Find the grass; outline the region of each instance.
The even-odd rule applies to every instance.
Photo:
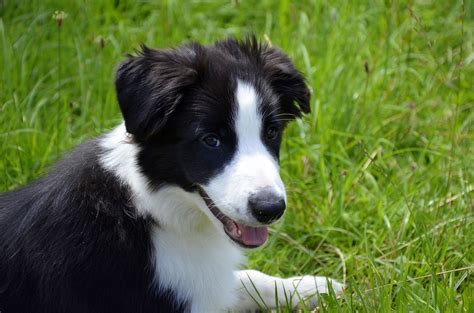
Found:
[[[312,90],[312,114],[289,128],[282,149],[282,174],[288,188],[289,208],[284,221],[274,227],[267,248],[249,255],[249,265],[271,274],[287,276],[304,273],[330,276],[346,282],[349,289],[339,301],[330,296],[323,298],[319,311],[418,312],[474,312],[474,306],[474,192],[474,111],[474,1],[340,1],[164,1],[160,3],[123,1],[0,1],[0,176],[0,190],[5,191],[23,185],[44,173],[51,164],[72,147],[113,127],[120,119],[113,86],[113,73],[118,62],[142,42],[155,47],[168,47],[191,39],[206,43],[232,35],[240,36],[253,32],[285,50],[305,75]],[[68,14],[60,28],[52,16],[57,9]]]

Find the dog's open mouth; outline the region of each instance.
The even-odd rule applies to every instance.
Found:
[[[207,206],[216,218],[223,224],[225,233],[235,242],[242,247],[247,248],[256,248],[262,246],[266,241],[268,237],[268,227],[265,226],[257,227],[245,225],[237,222],[228,217],[223,213],[219,209],[213,202],[212,200],[202,188],[199,188],[199,192],[201,196],[205,202]]]

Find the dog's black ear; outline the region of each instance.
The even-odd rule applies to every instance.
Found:
[[[183,94],[184,88],[193,84],[198,78],[200,68],[205,59],[203,47],[198,44],[192,43],[173,50],[151,49],[143,45],[138,55],[129,57],[129,59],[120,64],[117,70],[115,83],[118,101],[124,118],[127,131],[139,140],[145,140],[154,135],[162,129],[171,115],[175,110]]]
[[[294,66],[288,56],[276,48],[264,45],[261,52],[261,56],[263,63],[264,71],[269,79],[273,88],[280,96],[282,108],[287,113],[291,114],[295,117],[300,117],[304,113],[310,113],[310,93],[303,76]]]

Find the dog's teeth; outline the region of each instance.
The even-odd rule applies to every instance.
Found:
[[[237,235],[240,236],[241,236],[241,230],[239,229],[237,229]]]

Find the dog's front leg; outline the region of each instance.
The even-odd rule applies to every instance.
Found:
[[[341,294],[343,290],[343,285],[332,279],[326,277],[305,275],[306,276],[298,276],[287,278],[281,278],[267,275],[261,272],[254,270],[243,270],[236,272],[238,283],[238,294],[239,302],[234,309],[238,311],[244,311],[248,310],[253,311],[259,309],[269,310],[279,308],[295,308],[299,306],[303,307],[302,301],[304,301],[304,306],[309,309],[316,307],[318,294],[329,293],[329,284],[337,295]]]

